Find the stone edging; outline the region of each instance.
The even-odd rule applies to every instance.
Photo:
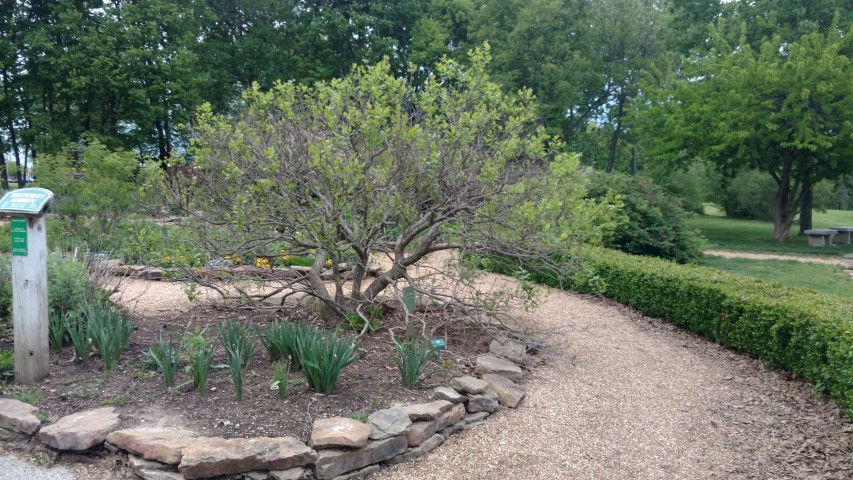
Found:
[[[525,398],[525,390],[516,383],[522,379],[522,369],[508,357],[521,364],[525,361],[524,344],[510,340],[495,340],[490,347],[491,354],[478,356],[475,372],[482,378],[467,376],[453,379],[450,387],[442,386],[434,389],[436,401],[405,406],[399,405],[372,413],[365,424],[342,416],[315,420],[308,446],[293,437],[234,439],[199,437],[189,431],[141,428],[120,429],[120,418],[113,407],[105,407],[68,415],[51,424],[42,426],[35,407],[13,399],[0,399],[0,439],[17,440],[36,438],[43,444],[66,455],[73,455],[101,446],[112,452],[127,453],[127,464],[138,477],[147,480],[175,480],[220,477],[231,479],[272,480],[346,480],[366,477],[379,470],[380,465],[391,465],[415,460],[441,444],[451,435],[484,423],[487,417],[502,407],[514,408]]]

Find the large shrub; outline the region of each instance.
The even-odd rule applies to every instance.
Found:
[[[151,191],[167,186],[166,202],[178,211],[188,210],[181,220],[196,232],[199,243],[214,257],[272,258],[287,255],[313,257],[312,269],[296,275],[282,269],[270,269],[264,279],[291,290],[305,292],[321,302],[321,314],[329,325],[338,324],[346,314],[369,307],[382,292],[404,279],[415,284],[432,281],[409,275],[407,270],[429,254],[452,250],[480,254],[499,253],[517,258],[546,260],[580,242],[597,240],[608,217],[608,207],[586,199],[577,156],[565,154],[558,140],[547,135],[537,123],[536,101],[530,90],[508,95],[487,77],[488,49],[475,49],[467,67],[450,60],[440,62],[424,85],[415,85],[394,75],[387,60],[372,67],[356,67],[347,78],[306,86],[289,83],[246,90],[241,108],[231,115],[217,115],[204,107],[194,125],[191,172],[166,182],[159,181],[160,169],[152,171]],[[460,272],[461,265],[448,261],[440,267],[448,279],[465,284],[464,288],[449,288],[440,294],[425,285],[418,294],[468,307],[462,310],[478,316],[496,314],[508,292],[484,291],[469,295],[477,287],[475,272]],[[372,254],[388,251],[393,266],[371,282],[366,279]],[[340,287],[346,279],[352,288]]]
[[[622,203],[622,220],[610,237],[605,238],[605,245],[628,253],[666,258],[681,263],[689,262],[701,256],[700,243],[698,234],[688,228],[685,222],[686,215],[678,199],[670,195],[650,178],[642,176],[633,177],[617,173],[593,173],[587,193],[590,198],[604,198],[609,195],[617,195]]]
[[[687,265],[680,266],[664,260],[634,256],[609,250],[598,250],[587,253],[586,262],[595,281],[580,283],[575,287],[585,291],[594,290],[621,303],[630,305],[648,315],[660,317],[728,346],[757,357],[815,383],[817,391],[829,393],[852,416],[853,414],[853,305],[843,299],[809,290],[783,286],[749,277],[730,274],[710,268]]]
[[[48,307],[50,312],[63,316],[71,312],[80,310],[88,302],[104,300],[107,294],[97,285],[90,281],[88,272],[83,263],[69,256],[54,252],[48,255],[47,269],[48,279]],[[0,254],[0,318],[11,318],[12,300],[11,259],[8,254]]]
[[[57,196],[51,210],[58,214],[74,239],[97,251],[105,251],[116,247],[113,237],[120,221],[138,208],[136,178],[139,161],[138,156],[131,152],[120,152],[112,151],[102,144],[94,140],[87,143],[83,142],[72,144],[61,154],[40,156],[34,168],[38,186],[50,189]]]
[[[755,170],[750,170],[741,173],[729,181],[725,191],[723,206],[727,216],[733,218],[767,221],[773,221],[774,213],[774,204],[777,186],[771,176],[766,173]]]

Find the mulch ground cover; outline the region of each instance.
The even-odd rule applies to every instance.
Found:
[[[308,388],[300,371],[292,371],[287,396],[281,399],[273,388],[273,363],[258,339],[250,371],[245,380],[242,400],[237,402],[228,368],[214,368],[211,372],[206,391],[201,395],[193,385],[186,361],[182,362],[173,389],[166,389],[162,376],[146,358],[145,353],[163,335],[180,337],[187,331],[202,331],[208,339],[217,335],[217,326],[230,320],[252,325],[260,331],[273,321],[308,321],[322,326],[311,312],[295,309],[224,309],[210,305],[197,307],[177,316],[133,317],[135,329],[117,367],[107,375],[99,358],[93,357],[84,362],[74,360],[73,346],[66,345],[60,353],[50,352],[50,376],[36,385],[22,386],[7,384],[0,387],[2,396],[39,398],[35,404],[54,421],[64,415],[106,405],[118,407],[125,426],[182,427],[206,436],[243,437],[290,435],[307,442],[315,417],[343,416],[364,420],[368,414],[396,403],[416,403],[430,400],[433,385],[447,385],[451,377],[471,373],[475,356],[487,352],[491,338],[479,327],[469,324],[451,311],[432,311],[424,316],[429,332],[446,339],[447,349],[442,353],[443,363],[434,357],[424,369],[428,373],[421,388],[403,388],[395,361],[395,348],[388,328],[395,327],[398,338],[403,332],[403,316],[397,311],[386,309],[378,329],[362,338],[358,361],[344,370],[334,391],[328,395],[316,393]],[[225,353],[219,341],[214,365],[227,363]],[[11,350],[11,331],[6,331],[0,347]]]

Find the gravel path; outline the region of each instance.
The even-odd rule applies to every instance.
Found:
[[[843,419],[837,405],[813,396],[810,385],[656,319],[647,318],[626,307],[593,297],[554,291],[549,293],[536,313],[527,316],[545,327],[563,327],[562,333],[553,335],[553,357],[524,383],[529,395],[517,410],[501,410],[482,426],[454,436],[420,461],[388,468],[371,477],[378,480],[433,479],[489,479],[736,478],[853,478],[853,423]],[[163,314],[167,308],[176,312],[190,306],[179,284],[123,280],[120,296],[140,314]],[[86,474],[74,474],[78,478],[100,478]]]
[[[74,478],[68,470],[62,467],[54,467],[49,469],[32,465],[11,456],[5,455],[0,456],[0,479],[6,479],[10,480],[14,479],[43,480],[74,480]]]
[[[804,256],[797,255],[779,254],[753,253],[735,251],[713,250],[705,250],[704,253],[708,255],[726,258],[739,258],[763,260],[790,260],[807,263],[838,265],[850,267],[853,266],[853,259],[843,258],[838,257],[834,258],[830,257]]]

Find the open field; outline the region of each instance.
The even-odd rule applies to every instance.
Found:
[[[698,216],[688,219],[688,225],[692,228],[700,231],[706,242],[706,248],[740,251],[781,253],[815,255],[831,255],[836,256],[853,253],[853,245],[834,245],[830,247],[817,248],[808,246],[807,238],[796,235],[799,228],[795,225],[792,229],[792,234],[787,242],[775,242],[771,239],[773,228],[772,224],[767,222],[733,219],[714,215],[717,211],[709,210],[710,215]],[[849,211],[828,210],[822,213],[817,211],[814,216],[814,228],[828,228],[832,226],[842,226],[853,225],[853,212]]]
[[[732,273],[746,275],[791,286],[811,289],[823,293],[837,295],[853,302],[853,281],[848,274],[844,273],[842,266],[804,263],[791,260],[763,260],[739,258],[724,258],[712,256],[705,256],[700,262],[700,264]]]

